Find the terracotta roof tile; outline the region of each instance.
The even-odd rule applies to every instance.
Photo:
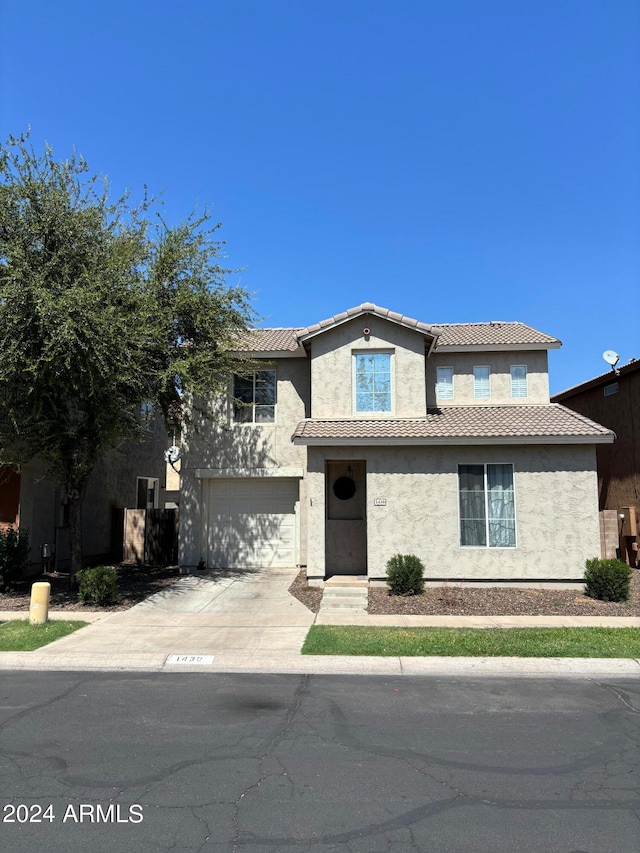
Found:
[[[447,324],[436,324],[432,326],[434,332],[438,334],[436,345],[436,351],[448,346],[475,346],[506,345],[517,344],[548,345],[557,346],[561,344],[559,340],[520,322],[492,321],[494,322]]]
[[[293,328],[267,328],[250,330],[241,337],[235,348],[236,352],[249,352],[262,353],[295,351],[299,346],[297,338],[297,330]]]
[[[520,405],[451,407],[440,409],[429,409],[425,419],[410,419],[316,420],[310,419],[300,422],[293,436],[297,443],[316,443],[320,440],[335,441],[344,440],[378,442],[407,440],[426,443],[457,439],[463,444],[470,439],[549,439],[568,438],[603,440],[611,440],[614,435],[611,431],[581,415],[557,404],[532,406]]]
[[[241,339],[235,351],[262,353],[296,351],[302,339],[330,328],[347,320],[367,313],[387,319],[427,335],[437,335],[436,352],[448,347],[480,346],[484,347],[517,345],[548,346],[555,347],[561,345],[559,340],[522,323],[497,321],[480,323],[442,324],[430,325],[370,303],[364,303],[304,328],[270,328],[249,330]]]
[[[367,302],[349,309],[298,331],[301,338],[329,328],[354,317],[369,313],[391,321],[427,334],[431,334],[431,327],[427,324],[392,311],[386,308]]]

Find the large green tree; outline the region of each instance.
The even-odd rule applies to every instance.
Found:
[[[227,271],[218,264],[223,250],[207,215],[190,218],[176,227],[168,227],[161,218],[162,207],[147,199],[135,207],[126,196],[112,201],[107,183],[89,172],[85,160],[74,153],[68,160],[55,160],[50,146],[37,155],[25,134],[0,146],[0,462],[21,463],[37,458],[45,462],[49,475],[64,487],[69,505],[72,575],[82,566],[81,508],[88,480],[102,452],[140,434],[140,403],[150,403],[166,416],[176,411],[184,394],[205,400],[226,387],[230,376],[239,366],[230,350],[234,341],[254,318],[247,294],[241,287],[227,285]]]

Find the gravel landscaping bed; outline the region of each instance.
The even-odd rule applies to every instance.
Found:
[[[372,614],[435,615],[497,615],[630,616],[640,616],[640,571],[635,570],[631,580],[631,593],[629,601],[625,604],[598,601],[587,597],[576,590],[541,590],[497,587],[485,588],[455,587],[450,586],[427,588],[422,595],[405,597],[391,595],[387,588],[373,588],[369,590],[368,612]]]
[[[126,610],[151,595],[169,586],[180,578],[178,566],[166,567],[115,566],[117,571],[120,594],[118,603],[109,607],[99,608],[81,603],[77,599],[77,591],[69,589],[69,575],[46,574],[16,583],[15,590],[0,594],[0,611],[29,611],[31,585],[38,580],[51,583],[50,609],[80,612],[86,609],[111,611]]]
[[[630,601],[626,604],[607,603],[587,598],[576,590],[541,590],[497,587],[479,588],[446,586],[429,588],[422,595],[404,597],[391,595],[387,588],[369,588],[368,612],[372,614],[441,615],[583,615],[610,616],[640,616],[640,571],[635,570],[632,577]],[[109,611],[125,610],[155,593],[175,583],[180,577],[178,567],[144,567],[116,566],[120,590],[120,598],[117,604],[103,609]],[[78,602],[76,592],[70,590],[68,576],[49,574],[19,582],[15,590],[0,595],[0,611],[29,611],[31,584],[35,581],[48,581],[51,585],[51,609],[79,612],[85,609],[97,609]],[[288,591],[311,611],[318,613],[323,589],[307,586],[304,569],[298,573]]]
[[[634,571],[631,581],[631,593],[629,602],[622,604],[603,602],[586,597],[578,590],[540,590],[521,588],[490,587],[482,588],[444,586],[427,588],[423,595],[405,597],[391,595],[387,588],[370,588],[368,594],[368,613],[381,615],[517,615],[640,616],[640,571]],[[319,612],[323,589],[307,586],[304,569],[297,576],[288,591],[314,613]]]
[[[293,583],[289,588],[289,593],[296,598],[310,610],[316,613],[319,611],[323,590],[322,588],[308,586],[306,579],[306,573],[302,569],[297,575]]]

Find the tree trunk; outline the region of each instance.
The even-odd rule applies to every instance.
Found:
[[[70,577],[70,587],[74,589],[77,585],[76,575],[83,567],[82,515],[82,506],[84,494],[76,490],[69,490],[67,494],[69,509],[69,524],[71,556]]]

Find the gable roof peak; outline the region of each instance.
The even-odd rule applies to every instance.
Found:
[[[317,323],[311,325],[304,329],[298,331],[299,340],[305,340],[336,326],[365,314],[370,314],[390,321],[415,331],[435,337],[435,333],[430,325],[370,302],[365,302]]]

